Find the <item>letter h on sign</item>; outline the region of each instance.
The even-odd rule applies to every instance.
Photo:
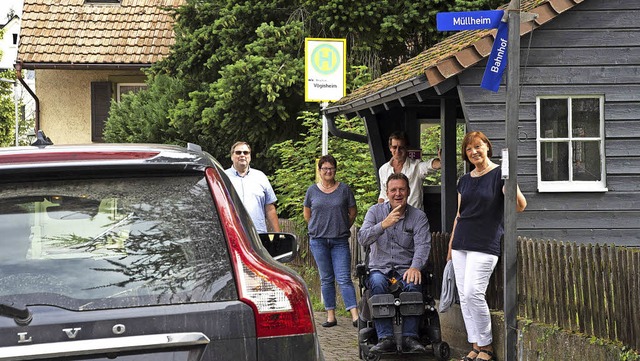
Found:
[[[326,51],[319,51],[318,53],[318,57],[317,62],[325,69],[329,69],[333,68],[333,53],[330,52],[325,50]]]

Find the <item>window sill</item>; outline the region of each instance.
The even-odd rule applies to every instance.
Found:
[[[601,193],[608,192],[608,188],[604,184],[588,182],[589,183],[577,182],[538,182],[538,192],[544,193],[561,192],[569,193],[584,192],[597,192]]]

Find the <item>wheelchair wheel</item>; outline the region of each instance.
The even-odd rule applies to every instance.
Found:
[[[376,353],[370,353],[366,356],[366,360],[369,361],[379,361],[381,357],[381,355]]]
[[[359,347],[359,356],[360,360],[366,361],[371,359],[369,357],[372,355],[369,351],[369,347],[365,344],[360,344]]]
[[[445,342],[439,342],[433,344],[434,355],[438,361],[444,361],[449,360],[450,356],[450,349],[449,345]]]

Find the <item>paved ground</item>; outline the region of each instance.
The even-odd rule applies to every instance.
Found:
[[[326,320],[326,312],[314,312],[315,316],[316,326],[321,345],[326,361],[355,361],[359,360],[357,335],[357,330],[352,324],[350,317],[338,317],[338,323],[335,327],[325,328],[320,325]],[[401,360],[414,361],[421,360],[426,361],[437,360],[430,352],[424,355],[410,355],[383,357],[382,360]]]

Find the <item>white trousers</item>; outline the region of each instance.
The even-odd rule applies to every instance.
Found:
[[[452,259],[454,270],[456,283],[459,295],[461,308],[469,343],[476,343],[480,347],[486,346],[492,344],[492,333],[490,312],[485,297],[490,277],[498,261],[497,256],[479,252],[464,251],[452,250]]]

